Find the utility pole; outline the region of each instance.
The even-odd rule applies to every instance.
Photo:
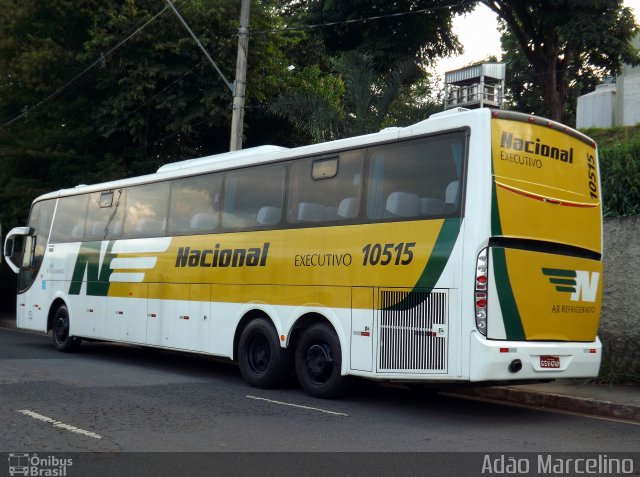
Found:
[[[234,92],[231,131],[230,144],[230,151],[233,151],[242,149],[242,143],[244,116],[245,95],[246,85],[247,63],[249,36],[250,0],[242,0],[241,5],[236,72],[234,84]]]

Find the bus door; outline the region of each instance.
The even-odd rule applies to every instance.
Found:
[[[192,351],[208,351],[210,343],[211,311],[211,285],[206,284],[150,283],[147,319],[147,343],[151,345],[163,346]]]
[[[351,351],[351,369],[363,371],[372,371],[373,354],[374,350],[373,343],[374,332],[373,331],[374,309],[374,288],[368,287],[360,287],[358,288],[352,288],[352,320]]]

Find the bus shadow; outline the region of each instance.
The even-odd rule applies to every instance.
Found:
[[[222,358],[176,350],[161,349],[144,346],[98,341],[87,341],[82,343],[78,353],[86,358],[113,364],[132,366],[179,374],[190,377],[209,378],[228,378],[234,376],[240,377],[237,366],[232,361]]]
[[[350,415],[359,415],[372,412],[392,412],[397,418],[409,421],[436,420],[462,426],[467,424],[508,426],[539,422],[542,416],[548,415],[550,420],[557,420],[559,416],[542,413],[537,409],[521,407],[465,397],[456,393],[460,386],[453,384],[416,385],[384,383],[358,378],[354,378],[349,393],[341,398],[333,400],[324,400],[311,397],[304,392],[293,375],[279,388],[255,390],[243,381],[236,363],[216,357],[173,350],[159,349],[133,345],[96,341],[83,343],[79,352],[84,358],[110,364],[131,366],[160,373],[169,373],[209,381],[214,385],[232,386],[241,394],[256,394],[271,399],[297,403],[308,406],[338,408]]]
[[[343,400],[355,409],[362,406],[393,412],[396,416],[411,419],[434,419],[456,425],[483,425],[510,427],[538,423],[542,421],[557,422],[560,416],[542,409],[515,405],[511,403],[474,398],[457,392],[462,389],[466,389],[470,386],[443,383],[425,386],[381,383],[358,379],[352,392]]]

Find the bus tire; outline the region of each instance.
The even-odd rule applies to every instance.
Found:
[[[280,346],[278,334],[271,322],[266,318],[261,317],[252,320],[243,330],[239,340],[238,355],[238,360],[241,374],[245,381],[252,386],[265,389],[275,387],[281,384],[291,372],[291,363],[290,352]]]
[[[303,389],[311,396],[327,399],[335,398],[343,395],[349,390],[350,380],[341,374],[342,360],[340,342],[334,330],[326,323],[317,323],[304,330],[297,345],[295,353],[295,369],[298,380]]]
[[[60,305],[56,310],[53,320],[52,331],[54,347],[57,351],[66,352],[73,352],[77,350],[80,344],[80,339],[72,336],[70,336],[70,325],[68,309],[65,305]]]

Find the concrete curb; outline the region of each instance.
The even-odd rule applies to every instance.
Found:
[[[507,386],[500,386],[496,387],[457,390],[455,394],[459,394],[488,399],[544,408],[555,409],[579,413],[640,422],[640,406],[588,398],[536,391]]]

